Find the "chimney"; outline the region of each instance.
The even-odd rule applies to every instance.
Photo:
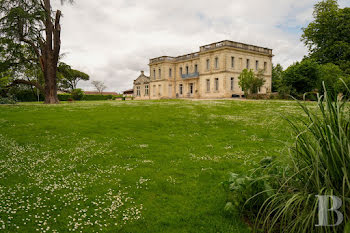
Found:
[[[144,75],[144,71],[141,71],[141,75]]]

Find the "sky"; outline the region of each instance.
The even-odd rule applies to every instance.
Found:
[[[177,56],[199,51],[200,46],[224,40],[231,40],[273,49],[273,64],[279,63],[285,68],[307,55],[307,49],[300,40],[302,33],[302,28],[307,26],[313,19],[312,15],[313,7],[318,0],[182,0],[76,0],[73,5],[66,4],[62,6],[56,2],[55,9],[61,9],[63,13],[62,26],[62,51],[64,55],[62,60],[73,67],[90,75],[90,81],[79,83],[79,87],[85,90],[95,90],[91,84],[92,80],[103,81],[107,87],[106,91],[120,92],[132,88],[133,82],[139,75],[142,69],[149,75],[148,59],[160,56]],[[350,0],[338,0],[340,7],[350,7]]]

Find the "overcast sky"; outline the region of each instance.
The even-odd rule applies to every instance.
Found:
[[[274,54],[273,63],[280,63],[285,67],[300,59],[308,53],[300,39],[302,33],[301,28],[306,26],[312,19],[313,6],[318,0],[200,0],[196,1],[192,0],[76,0],[73,5],[59,6],[64,15],[62,22],[62,53],[66,53],[63,60],[74,68],[89,73],[91,80],[102,80],[108,87],[107,91],[121,91],[132,88],[132,83],[139,75],[142,69],[149,75],[148,63],[150,58],[166,55],[171,56],[177,56],[198,51],[200,46],[223,40],[231,40],[271,48]],[[85,90],[94,90],[90,82],[81,82],[79,86]],[[338,0],[341,7],[350,6],[350,0]]]

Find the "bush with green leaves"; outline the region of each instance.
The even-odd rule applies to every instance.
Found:
[[[11,96],[5,97],[1,97],[0,95],[0,104],[15,104],[17,103],[16,99]]]
[[[82,89],[75,89],[71,92],[71,96],[73,100],[81,100],[83,99],[85,94],[84,93]]]
[[[276,161],[271,157],[264,157],[259,163],[258,168],[254,169],[250,171],[246,174],[242,174],[230,173],[227,181],[223,182],[224,189],[226,190],[227,196],[227,202],[224,209],[226,215],[243,215],[253,219],[258,215],[258,211],[263,204],[266,199],[272,195],[274,190],[272,186],[278,186],[272,178],[279,174],[281,170]]]
[[[317,108],[312,110],[301,103],[298,104],[306,115],[295,120],[286,119],[294,131],[295,143],[291,148],[284,166],[274,165],[264,168],[253,176],[236,175],[231,178],[233,188],[229,190],[233,196],[230,200],[236,200],[227,206],[238,208],[244,203],[243,213],[252,213],[253,217],[250,219],[255,219],[255,232],[322,232],[345,232],[345,226],[350,227],[350,124],[350,118],[349,103],[339,96],[335,102],[328,92],[324,84],[324,96],[318,96]],[[336,227],[315,227],[318,223],[318,202],[317,195],[334,195],[340,198],[343,203],[341,210],[344,216],[344,222]],[[337,215],[329,214],[329,223],[337,223]]]

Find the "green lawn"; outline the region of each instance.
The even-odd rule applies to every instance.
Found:
[[[285,148],[284,143],[292,139],[291,133],[281,115],[299,114],[299,109],[294,102],[284,101],[202,101],[170,100],[168,101],[117,101],[69,103],[52,106],[37,104],[21,104],[13,106],[0,106],[0,231],[9,232],[158,232],[249,232],[248,228],[239,218],[225,217],[223,210],[226,196],[219,182],[224,181],[230,171],[237,172],[249,169],[255,161],[264,156],[283,155]]]

